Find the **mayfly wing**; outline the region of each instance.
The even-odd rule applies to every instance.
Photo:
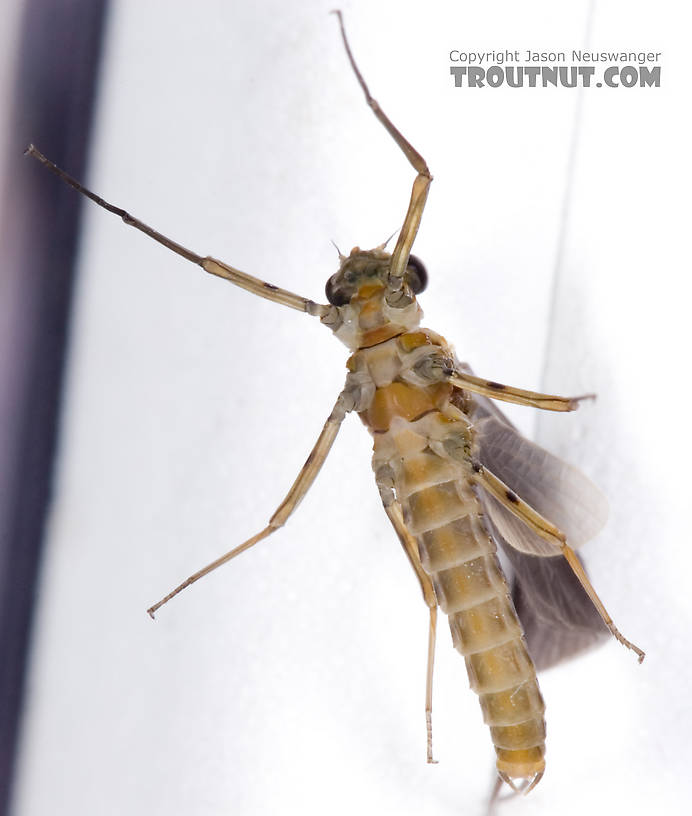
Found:
[[[571,547],[576,548],[597,535],[604,525],[608,514],[608,503],[599,489],[580,471],[524,437],[508,424],[495,416],[489,416],[474,423],[478,437],[481,462],[535,510],[563,531]],[[486,506],[499,532],[515,548],[530,555],[549,556],[560,554],[560,550],[554,545],[541,538],[491,496],[487,496]]]
[[[512,567],[511,589],[514,605],[523,627],[530,654],[538,670],[546,669],[593,647],[609,637],[609,631],[569,564],[562,556],[544,557],[530,555],[518,550],[506,541],[489,518],[490,530]]]
[[[481,497],[487,513],[490,530],[512,566],[512,598],[523,626],[530,654],[538,669],[545,669],[591,648],[607,638],[608,629],[568,563],[561,556],[545,557],[546,540],[540,538],[489,495],[481,491]],[[548,481],[550,489],[532,499],[540,512],[550,518],[568,519],[565,525],[568,532],[581,531],[576,543],[582,543],[597,534],[607,515],[607,502],[598,489],[579,471],[523,437],[494,403],[484,397],[473,397],[481,460],[523,498],[528,494],[532,496]]]

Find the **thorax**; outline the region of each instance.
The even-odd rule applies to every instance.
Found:
[[[454,359],[453,351],[441,336],[428,329],[416,328],[368,348],[360,348],[352,355],[347,364],[349,371],[370,383],[371,400],[359,413],[361,419],[376,439],[376,448],[380,436],[388,433],[396,427],[401,429],[402,423],[414,425],[429,414],[436,414],[435,423],[443,426],[458,422],[470,427],[465,411],[467,407],[463,393],[445,381],[432,381],[425,373],[426,363],[432,359]]]

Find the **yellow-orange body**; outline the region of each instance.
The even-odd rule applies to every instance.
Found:
[[[544,770],[545,736],[544,705],[519,622],[474,487],[475,437],[472,420],[473,402],[472,397],[446,382],[427,383],[417,374],[416,363],[433,355],[454,360],[453,352],[444,339],[430,331],[416,327],[422,314],[414,298],[408,319],[393,324],[383,312],[383,286],[368,283],[350,300],[349,345],[356,350],[347,363],[350,374],[365,384],[366,406],[359,406],[359,415],[374,437],[373,466],[384,503],[395,501],[401,504],[406,526],[417,542],[422,566],[432,580],[439,605],[448,616],[455,648],[464,656],[471,687],[479,696],[485,722],[489,725],[496,751],[498,771],[505,777],[538,779]]]

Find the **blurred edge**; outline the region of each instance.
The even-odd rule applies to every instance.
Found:
[[[80,198],[33,162],[21,158],[27,144],[34,141],[47,155],[79,177],[84,178],[108,0],[26,0],[20,7],[14,77],[6,109],[0,208],[0,542],[0,816],[10,813],[13,772],[16,762],[34,608],[41,562],[43,533],[51,499],[53,466],[55,456],[80,220]]]

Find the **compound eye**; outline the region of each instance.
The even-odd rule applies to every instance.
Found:
[[[334,285],[333,277],[330,277],[327,282],[325,288],[325,293],[329,303],[338,307],[346,305],[350,302],[350,297],[345,294],[343,290],[337,289]]]
[[[424,264],[415,256],[410,254],[406,274],[406,279],[413,293],[416,295],[425,290],[428,282],[428,276]]]

